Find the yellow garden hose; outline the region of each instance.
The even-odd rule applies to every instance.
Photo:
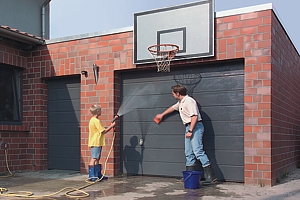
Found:
[[[87,179],[84,181],[88,183],[87,184],[83,186],[78,188],[70,187],[66,187],[58,191],[51,194],[39,196],[34,196],[34,194],[33,192],[21,191],[13,193],[14,192],[8,192],[7,193],[8,189],[0,187],[0,196],[13,197],[17,197],[36,198],[50,197],[67,190],[64,195],[70,198],[84,198],[89,196],[89,193],[86,192],[81,189],[83,189],[88,187],[96,183],[96,182],[100,182],[104,177],[104,176],[106,169],[106,165],[111,152],[114,144],[115,136],[115,130],[113,133],[113,137],[111,146],[108,154],[104,163],[103,173],[102,177],[93,182],[89,181],[89,179]],[[10,170],[8,164],[7,151],[5,148],[5,152],[6,164],[9,174],[10,175],[5,176],[1,176],[1,178],[9,177],[13,175]],[[82,194],[83,195],[71,195],[69,194],[73,192],[78,192]]]

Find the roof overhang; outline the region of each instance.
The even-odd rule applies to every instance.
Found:
[[[3,37],[11,39],[17,41],[27,44],[35,46],[45,44],[45,40],[42,39],[26,33],[18,31],[17,29],[12,29],[8,27],[2,26],[0,24],[0,37]]]

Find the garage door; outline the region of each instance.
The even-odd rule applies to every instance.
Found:
[[[60,78],[49,80],[48,83],[48,169],[54,169],[71,170],[80,171],[80,131],[79,127],[80,121],[80,75],[75,77]]]
[[[161,124],[157,125],[152,121],[155,115],[162,112],[176,102],[171,93],[171,87],[179,82],[188,86],[190,94],[196,99],[199,104],[205,128],[204,141],[204,147],[211,161],[217,177],[222,180],[240,181],[244,181],[244,77],[243,62],[236,63],[226,63],[196,66],[172,67],[170,73],[157,73],[153,70],[136,72],[126,72],[122,74],[122,104],[119,111],[121,118],[121,145],[122,169],[124,174],[132,175],[136,174],[141,175],[178,176],[182,176],[182,170],[185,170],[184,141],[184,132],[185,128],[181,122],[179,114],[175,112],[165,118]]]

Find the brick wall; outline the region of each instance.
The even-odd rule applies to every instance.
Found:
[[[244,155],[244,166],[245,184],[258,184],[271,185],[270,175],[271,173],[271,144],[270,146],[271,133],[270,124],[271,118],[270,114],[271,110],[271,71],[271,20],[272,10],[261,11],[217,18],[216,37],[216,59],[225,59],[244,58],[244,71],[245,75],[244,92]]]
[[[274,185],[281,175],[290,170],[295,168],[300,156],[299,147],[299,107],[300,103],[299,96],[299,67],[299,55],[277,18],[272,10],[261,11],[216,19],[217,49],[216,59],[227,59],[244,57],[245,69],[245,91],[244,128],[245,172],[245,184],[265,185],[270,186]]]
[[[46,117],[42,118],[43,114],[46,110],[41,111],[41,109],[43,104],[38,100],[44,95],[40,95],[36,89],[40,87],[36,84],[40,81],[40,76],[34,73],[36,72],[29,63],[31,59],[31,53],[22,49],[18,43],[8,39],[0,40],[0,63],[3,64],[20,67],[24,69],[23,74],[23,120],[22,125],[0,125],[0,132],[1,142],[8,143],[7,156],[8,166],[11,171],[26,170],[39,170],[46,167],[47,155],[47,147],[45,146],[47,143],[46,128],[43,128],[46,122]],[[0,150],[0,173],[7,172],[5,151],[3,145]]]
[[[272,136],[271,134],[272,158],[272,182],[275,183],[276,179],[280,179],[281,175],[286,173],[300,163],[300,120],[299,116],[300,110],[300,93],[299,82],[300,72],[299,55],[276,16],[272,13],[272,73],[271,75],[272,79],[271,86],[272,84],[271,109],[271,114],[272,118],[271,122],[272,128],[271,127]]]
[[[299,74],[298,63],[299,55],[286,35],[272,10],[254,12],[220,17],[215,20],[215,57],[172,62],[173,67],[194,63],[209,62],[219,60],[244,59],[245,80],[244,115],[245,184],[266,185],[270,186],[275,184],[277,178],[286,170],[292,169],[299,158],[299,141],[298,124],[300,118],[298,112],[299,99],[296,80]],[[47,147],[46,86],[40,77],[47,77],[80,74],[83,69],[89,72],[87,77],[81,76],[81,162],[81,172],[86,173],[90,154],[87,144],[88,140],[88,123],[90,116],[88,109],[92,103],[100,103],[103,109],[101,120],[107,127],[120,107],[120,80],[119,71],[127,69],[150,67],[156,67],[152,64],[134,66],[132,62],[133,46],[133,31],[124,32],[50,44],[41,47],[29,56],[24,75],[24,115],[24,125],[30,125],[30,131],[25,138],[30,138],[27,149],[28,165],[27,169],[32,169],[31,156],[36,155],[38,168],[45,169],[47,157]],[[115,175],[120,173],[120,144],[119,127],[116,128],[117,133],[114,147],[108,161],[107,174]],[[100,67],[100,81],[95,85],[92,67],[94,63]],[[110,145],[103,149],[101,162],[103,163],[108,154]],[[113,133],[106,135],[108,145],[112,143]],[[16,127],[5,127],[10,130]]]

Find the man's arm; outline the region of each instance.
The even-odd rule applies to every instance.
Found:
[[[162,120],[163,117],[168,114],[172,113],[174,110],[174,109],[172,106],[170,107],[162,113],[161,114],[157,114],[156,117],[157,118],[161,120]]]

